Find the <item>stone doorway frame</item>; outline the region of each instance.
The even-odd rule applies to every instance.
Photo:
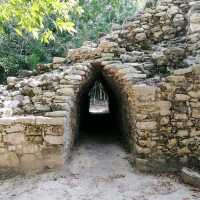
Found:
[[[133,136],[131,139],[132,132],[130,131],[134,129],[135,125],[134,123],[130,124],[130,118],[132,117],[130,111],[133,111],[133,102],[129,102],[128,91],[130,91],[131,87],[130,83],[119,77],[112,71],[116,69],[112,65],[112,68],[107,67],[100,62],[96,62],[87,64],[89,69],[86,76],[81,81],[79,85],[75,90],[75,94],[73,104],[68,112],[67,110],[64,117],[64,159],[66,164],[71,157],[72,151],[75,141],[77,135],[79,130],[79,120],[80,114],[78,109],[80,97],[81,94],[84,93],[85,88],[89,87],[95,82],[97,78],[99,73],[101,73],[103,77],[109,86],[114,91],[119,94],[116,94],[120,102],[121,108],[121,130],[125,130],[123,136],[126,142],[127,146],[126,146],[129,151],[133,152],[135,148],[131,148],[134,146]],[[129,88],[129,90],[126,89]]]

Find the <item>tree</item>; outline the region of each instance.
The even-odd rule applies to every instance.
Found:
[[[75,25],[71,18],[71,13],[81,14],[82,10],[78,5],[78,1],[76,0],[17,0],[9,0],[5,1],[2,1],[0,7],[0,31],[5,33],[5,28],[7,24],[12,25],[12,27],[18,35],[23,36],[24,34],[31,33],[34,39],[41,39],[42,42],[47,43],[54,39],[54,35],[57,30],[61,31],[67,31],[71,33],[75,32],[74,26]],[[51,24],[51,26],[48,25]]]
[[[109,31],[113,23],[122,23],[124,19],[128,16],[134,15],[137,8],[136,0],[66,0],[64,1],[58,0],[0,0],[0,27],[2,30],[2,34],[0,34],[0,83],[4,82],[7,76],[18,76],[22,70],[34,70],[38,63],[46,63],[51,62],[53,57],[58,56],[66,56],[68,49],[73,48],[80,47],[84,41],[88,40],[97,41],[100,36]],[[63,6],[65,10],[60,11],[58,8],[57,4]],[[38,11],[31,11],[36,6]],[[67,28],[63,27],[62,19]],[[65,8],[65,6],[70,4],[72,6]],[[65,14],[67,15],[65,20]],[[72,32],[75,34],[70,34]]]

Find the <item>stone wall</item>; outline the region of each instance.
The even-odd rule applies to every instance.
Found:
[[[192,67],[184,69],[176,70],[173,75],[167,77],[165,81],[161,82],[158,86],[154,87],[150,86],[145,89],[144,85],[135,86],[136,94],[136,103],[135,107],[138,112],[136,138],[136,164],[138,168],[142,168],[146,171],[150,170],[153,171],[165,171],[179,169],[183,166],[198,167],[200,163],[200,137],[199,126],[200,112],[199,108],[200,72],[200,66],[197,65]]]
[[[199,2],[186,0],[160,0],[154,9],[148,9],[129,19],[122,25],[115,25],[112,32],[99,39],[98,45],[88,41],[80,48],[70,50],[65,58],[55,57],[52,64],[38,65],[37,71],[29,74],[25,77],[9,77],[6,85],[0,86],[0,168],[11,168],[24,170],[35,168],[48,168],[67,165],[75,139],[78,133],[81,95],[95,79],[97,71],[101,71],[110,88],[114,91],[120,106],[118,116],[124,136],[131,150],[132,160],[136,167],[143,171],[174,171],[185,165],[193,166],[199,166],[200,154],[200,128],[199,124],[200,118],[200,92],[199,39]]]
[[[37,169],[41,170],[45,168],[49,168],[63,166],[64,161],[63,152],[63,148],[64,142],[63,138],[64,130],[63,126],[64,122],[63,118],[53,118],[41,117],[28,116],[24,117],[0,118],[0,169],[6,169],[13,168],[16,170],[24,171]]]

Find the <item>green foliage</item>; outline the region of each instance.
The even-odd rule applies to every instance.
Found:
[[[80,47],[84,41],[91,40],[95,41],[102,35],[110,30],[112,23],[121,23],[128,15],[134,15],[136,8],[136,4],[134,0],[80,0],[79,6],[75,0],[56,1],[50,0],[34,0],[30,1],[24,0],[10,0],[0,6],[0,24],[3,30],[3,34],[0,35],[0,76],[2,80],[3,77],[17,75],[19,71],[24,69],[29,70],[33,70],[37,63],[46,63],[51,61],[53,56],[65,56],[69,48]],[[69,33],[75,29],[77,31],[73,34]],[[77,22],[74,28],[73,22]],[[82,8],[84,11],[81,16]],[[7,8],[9,12],[5,12]],[[15,15],[17,18],[13,19]]]
[[[89,40],[97,40],[101,35],[110,30],[112,22],[113,23],[122,23],[125,18],[130,15],[133,16],[136,10],[136,5],[135,1],[131,0],[100,0],[102,1],[96,0],[80,0],[80,5],[83,9],[85,11],[83,15],[77,19],[78,18],[74,19],[77,21],[77,28],[76,26],[77,33],[71,40],[74,45],[78,46],[82,45],[83,42]]]
[[[74,12],[81,13],[82,9],[77,5],[77,1],[71,0],[62,1],[58,0],[33,0],[29,1],[25,0],[9,0],[0,4],[0,17],[1,31],[4,31],[4,27],[5,23],[13,24],[13,28],[17,34],[21,36],[25,33],[31,33],[34,39],[38,39],[40,38],[42,42],[46,43],[50,40],[54,40],[54,30],[73,32],[75,31],[74,24],[71,19],[70,14]],[[48,20],[49,23],[53,24],[53,27],[50,28],[46,22]]]

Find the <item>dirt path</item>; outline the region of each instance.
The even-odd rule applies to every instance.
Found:
[[[0,180],[0,200],[200,200],[200,193],[194,189],[179,183],[172,178],[147,175],[141,174],[137,172],[132,168],[127,159],[128,156],[118,144],[113,144],[105,141],[83,140],[80,146],[77,147],[74,151],[73,159],[67,169],[63,171],[51,172],[43,174],[22,177],[18,176],[14,178],[5,180]]]

